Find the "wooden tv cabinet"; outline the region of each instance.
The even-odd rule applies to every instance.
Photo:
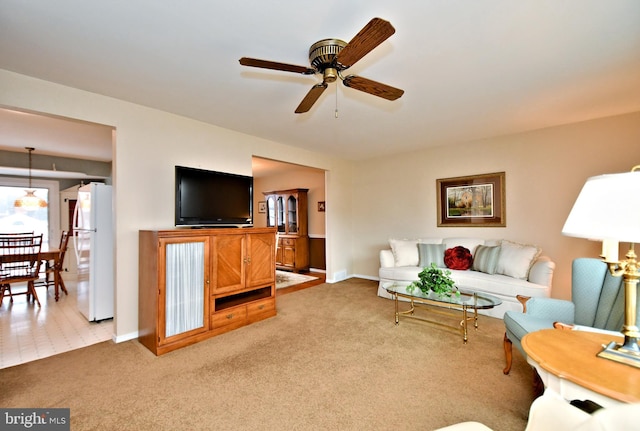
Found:
[[[275,288],[275,228],[218,228],[204,229],[139,230],[139,341],[157,356],[214,336],[276,315]]]

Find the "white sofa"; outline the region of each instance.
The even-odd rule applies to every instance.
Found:
[[[418,280],[418,273],[432,262],[436,262],[437,266],[446,268],[443,257],[445,250],[459,246],[467,248],[473,256],[472,267],[466,270],[449,269],[455,284],[459,289],[488,293],[501,299],[503,304],[492,309],[480,310],[479,313],[501,318],[507,310],[522,311],[522,306],[515,295],[522,295],[532,297],[550,297],[553,274],[556,265],[550,258],[542,255],[539,246],[520,244],[506,240],[487,240],[479,238],[470,238],[453,237],[453,238],[389,239],[390,248],[380,251],[380,260],[378,296],[393,299],[384,287],[394,283],[408,283]]]

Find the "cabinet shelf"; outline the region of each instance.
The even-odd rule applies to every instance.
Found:
[[[214,312],[216,312],[247,303],[258,300],[272,297],[272,286],[268,286],[259,289],[243,292],[222,297],[218,297],[214,299]]]

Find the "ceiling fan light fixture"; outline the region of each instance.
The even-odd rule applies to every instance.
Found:
[[[336,81],[338,77],[338,70],[334,68],[330,67],[327,68],[323,70],[323,81],[326,83],[331,83]]]

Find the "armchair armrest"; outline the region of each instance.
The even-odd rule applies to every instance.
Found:
[[[551,298],[539,298],[535,297],[528,300],[527,303],[526,314],[556,322],[561,322],[571,324],[575,322],[575,305],[569,301]]]
[[[379,254],[380,262],[380,267],[384,268],[388,268],[396,266],[395,265],[395,260],[392,251],[389,249],[384,249],[386,250],[381,250]]]
[[[517,294],[519,295],[516,295],[516,299],[520,302],[523,308],[523,313],[526,313],[527,307],[527,303],[530,298],[531,300],[531,297]]]
[[[606,334],[613,336],[617,336],[620,337],[624,335],[619,331],[616,331],[586,326],[580,325],[572,325],[571,329],[577,331],[593,332],[597,333]]]

